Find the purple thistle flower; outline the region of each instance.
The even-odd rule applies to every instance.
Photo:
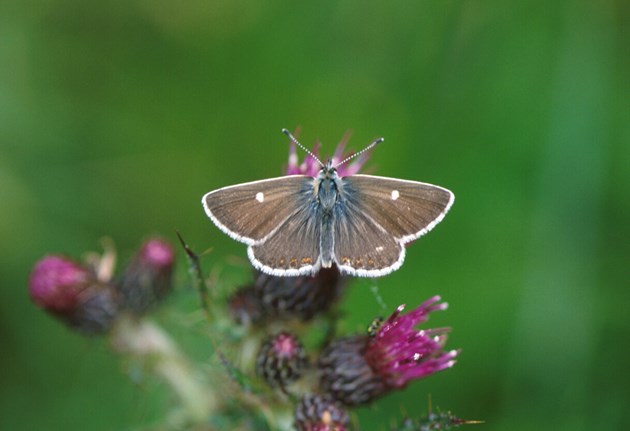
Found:
[[[321,168],[319,162],[308,153],[300,165],[296,145],[291,141],[289,152],[289,161],[286,170],[286,175],[305,175],[315,177]],[[316,143],[313,149],[310,151],[319,159],[319,149],[321,145],[320,143]]]
[[[295,143],[291,142],[289,152],[289,160],[286,170],[286,175],[305,175],[313,177],[317,176],[322,166],[316,159],[308,153],[300,165]],[[337,172],[340,177],[350,176],[358,173],[369,158],[368,151],[359,155],[347,163],[338,167]],[[338,145],[331,160],[333,166],[335,166],[343,160],[353,154],[353,152],[344,152],[345,147],[350,137],[350,133],[346,133]],[[319,150],[321,145],[318,141],[311,151],[320,161]]]
[[[87,268],[67,258],[61,256],[51,255],[43,258],[36,263],[30,275],[29,284],[29,293],[32,300],[40,307],[51,312],[63,312],[74,309],[79,301],[79,294],[95,279],[95,275]]]
[[[65,257],[52,255],[43,258],[37,262],[31,273],[29,283],[29,293],[35,304],[64,322],[69,326],[87,334],[94,334],[106,332],[111,326],[119,310],[118,298],[115,291],[110,285],[99,281],[93,271]]]
[[[367,361],[375,372],[381,376],[390,387],[402,388],[411,380],[422,378],[453,366],[455,362],[454,358],[458,355],[457,349],[446,353],[442,350],[445,345],[449,328],[431,329],[416,331],[415,326],[425,322],[432,311],[444,310],[448,307],[448,303],[438,303],[440,296],[434,296],[409,313],[400,316],[405,307],[401,305],[382,325],[375,335],[369,339],[365,355]]]
[[[138,258],[147,264],[158,270],[171,270],[174,262],[174,252],[172,246],[167,242],[159,238],[151,238],[144,243],[138,253]]]
[[[401,306],[371,335],[361,335],[343,338],[334,342],[324,351],[319,359],[320,379],[322,387],[336,399],[347,405],[360,405],[369,402],[391,390],[404,387],[409,381],[425,377],[453,366],[459,351],[453,350],[447,352],[443,350],[447,338],[448,328],[416,330],[415,326],[426,321],[432,311],[447,309],[447,303],[438,303],[440,296],[434,296],[409,313],[400,315],[405,306]]]

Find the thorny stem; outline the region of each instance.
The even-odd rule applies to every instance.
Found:
[[[243,373],[230,362],[225,355],[220,347],[220,343],[216,339],[212,333],[208,334],[215,351],[229,376],[239,387],[239,398],[246,404],[258,410],[265,418],[268,424],[274,429],[278,428],[277,424],[278,420],[275,418],[274,411],[260,398],[259,394],[252,392],[251,388],[246,384],[243,378]],[[191,276],[193,287],[199,292],[201,305],[207,317],[208,323],[213,324],[213,314],[211,310],[209,298],[209,292],[203,276],[199,256],[188,245],[184,240],[180,233],[176,232],[181,244],[185,251],[189,262],[189,272]]]
[[[189,271],[191,275],[193,286],[199,293],[201,305],[206,314],[209,321],[211,321],[211,313],[208,289],[204,279],[198,255],[194,252],[192,250],[184,240],[180,233],[176,232],[182,246],[187,256],[189,263]]]

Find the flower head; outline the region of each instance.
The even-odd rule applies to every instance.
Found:
[[[117,285],[125,306],[135,312],[140,313],[145,311],[163,298],[170,292],[172,285],[172,276],[175,258],[174,250],[169,243],[159,238],[151,238],[144,242],[125,270]]]
[[[401,305],[381,326],[374,336],[369,339],[365,357],[370,366],[383,378],[389,387],[403,387],[411,380],[425,377],[434,373],[453,366],[458,352],[454,351],[446,352],[442,350],[446,342],[448,328],[416,330],[415,326],[426,321],[430,312],[447,308],[447,303],[438,303],[441,297],[435,296],[405,315],[400,315],[406,306]]]
[[[55,255],[51,255],[43,258],[36,263],[30,275],[29,284],[29,293],[33,301],[40,307],[51,312],[63,312],[74,309],[79,301],[80,294],[89,284],[95,280],[95,275],[87,268],[67,258]]]
[[[315,395],[307,394],[301,398],[296,407],[294,417],[296,429],[300,431],[344,431],[349,430],[350,421],[348,413],[344,409],[344,408],[328,396]]]
[[[280,332],[267,340],[262,346],[258,354],[256,365],[256,372],[261,377],[271,386],[283,386],[299,378],[308,364],[308,359],[304,347],[296,336],[288,332]]]
[[[425,377],[442,370],[452,367],[459,352],[455,350],[445,352],[443,348],[446,342],[448,328],[416,330],[415,326],[426,321],[431,311],[446,309],[447,303],[438,303],[441,297],[435,296],[405,315],[400,315],[405,306],[400,307],[370,335],[361,335],[343,338],[332,343],[322,354],[319,360],[321,386],[336,399],[347,405],[359,405],[369,402],[391,390],[404,387],[409,381]]]
[[[289,153],[289,161],[286,170],[286,175],[304,175],[316,177],[322,167],[317,159],[321,159],[319,155],[320,143],[316,143],[311,151],[314,156],[308,153],[300,165],[295,143],[291,141]],[[366,152],[360,154],[350,161],[338,167],[339,163],[354,153],[344,151],[350,136],[347,132],[338,145],[331,160],[332,166],[337,167],[337,172],[340,177],[349,176],[357,174],[369,158],[369,154]]]
[[[279,277],[257,272],[253,284],[240,288],[230,299],[230,309],[233,316],[238,323],[251,323],[259,321],[267,317],[282,318],[297,318],[304,321],[311,319],[316,315],[326,311],[339,299],[346,285],[347,279],[341,276],[337,267],[321,269],[317,274],[310,276],[288,277]]]
[[[171,270],[174,262],[174,252],[172,246],[167,242],[159,238],[151,238],[142,245],[138,253],[138,259],[153,267],[157,270]]]
[[[114,289],[110,285],[99,281],[93,271],[86,267],[63,256],[51,255],[43,258],[35,264],[30,276],[29,285],[29,293],[35,304],[58,318],[68,325],[84,333],[93,334],[106,332],[111,326],[119,310],[118,298]]]

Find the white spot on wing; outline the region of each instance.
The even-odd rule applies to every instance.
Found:
[[[391,198],[392,200],[396,200],[398,199],[400,195],[398,190],[393,190],[391,193]]]
[[[377,248],[376,246],[376,252],[380,252],[384,249],[383,248],[382,246],[378,246]]]
[[[255,197],[257,201],[261,203],[264,202],[264,194],[262,192],[258,192]]]

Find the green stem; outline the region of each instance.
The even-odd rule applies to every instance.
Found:
[[[206,421],[212,413],[219,408],[219,401],[215,393],[207,388],[201,375],[196,372],[188,360],[181,352],[170,336],[156,324],[145,319],[138,320],[132,316],[121,316],[111,334],[111,344],[114,350],[140,360],[142,364],[159,378],[166,382],[179,399],[183,410],[184,420],[199,423]]]
[[[189,271],[191,276],[193,287],[199,292],[201,305],[206,314],[209,321],[211,321],[211,313],[209,297],[209,292],[204,279],[198,255],[194,252],[192,250],[184,240],[178,231],[177,235],[189,261]]]

